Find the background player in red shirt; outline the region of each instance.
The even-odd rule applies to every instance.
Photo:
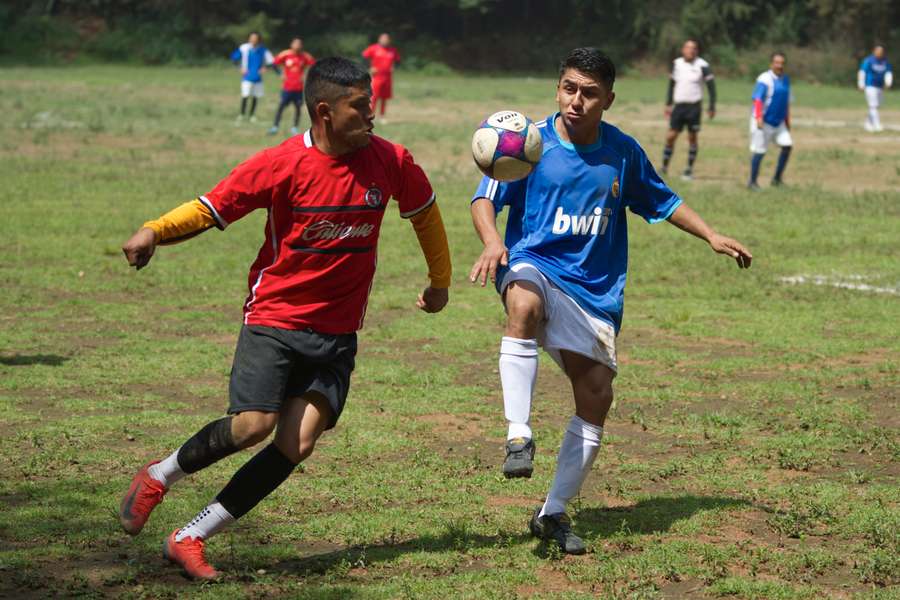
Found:
[[[272,135],[278,133],[280,121],[284,108],[289,104],[293,104],[295,109],[293,125],[290,134],[295,135],[299,133],[298,128],[301,116],[301,106],[303,102],[304,73],[307,67],[312,66],[315,62],[314,56],[303,50],[303,43],[301,38],[297,37],[291,41],[290,48],[279,53],[273,64],[283,67],[283,85],[280,103],[275,115],[274,122],[268,133]]]
[[[207,194],[143,225],[122,247],[130,265],[140,269],[148,264],[158,244],[175,243],[214,227],[222,229],[255,209],[267,209],[266,238],[249,273],[249,288],[229,386],[229,416],[209,423],[167,458],[146,464],[136,475],[120,506],[120,523],[128,534],[138,534],[152,511],[173,483],[235,452],[265,440],[274,429],[275,439],[243,465],[209,505],[184,527],[176,530],[164,542],[164,555],[196,578],[213,579],[220,575],[204,558],[204,541],[246,513],[278,487],[311,452],[322,432],[335,426],[346,399],[356,351],[356,332],[362,325],[374,273],[380,224],[390,198],[397,200],[401,217],[411,219],[428,264],[431,283],[418,298],[417,307],[435,314],[447,305],[451,271],[449,250],[436,198],[424,173],[406,149],[374,135],[369,73],[345,58],[325,58],[310,69],[306,86],[306,103],[312,123],[310,130],[249,158]]]
[[[363,51],[362,56],[369,61],[372,78],[372,89],[373,111],[376,105],[380,100],[380,114],[383,119],[385,114],[387,100],[392,98],[392,75],[395,64],[401,62],[400,53],[391,43],[391,39],[389,33],[383,33],[379,35],[377,43],[369,46]]]

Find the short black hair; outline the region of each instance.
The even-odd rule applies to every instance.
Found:
[[[559,73],[560,79],[567,69],[574,69],[589,75],[606,86],[608,90],[612,91],[616,76],[616,67],[610,58],[596,47],[582,47],[573,49],[560,64]]]
[[[371,77],[369,73],[354,61],[343,57],[328,57],[317,61],[308,72],[305,88],[305,101],[311,121],[316,121],[315,108],[316,104],[323,101],[332,102],[349,94],[348,89],[352,87],[368,88],[371,84]]]

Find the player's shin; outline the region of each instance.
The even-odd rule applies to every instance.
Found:
[[[176,465],[186,474],[194,473],[232,454],[240,449],[232,434],[232,422],[234,417],[230,416],[209,423],[200,430],[186,442],[182,446],[177,452],[174,464],[168,459],[159,464],[169,464],[173,470]],[[174,471],[168,476],[175,475]]]
[[[781,148],[774,177],[774,181],[780,183],[790,155],[792,147],[790,146],[786,146]]]
[[[503,337],[500,350],[499,369],[503,391],[505,415],[509,425],[507,439],[523,438],[531,439],[530,414],[533,392],[536,381],[538,366],[538,348],[536,340]]]
[[[553,483],[539,516],[563,513],[569,501],[578,494],[588,474],[599,451],[603,430],[601,426],[591,424],[577,416],[573,416],[568,425],[559,452],[556,472]]]
[[[687,169],[689,172],[693,170],[694,163],[698,155],[699,147],[696,143],[692,145],[690,145],[688,154]]]
[[[765,154],[761,153],[753,153],[751,160],[751,168],[750,179],[749,181],[750,185],[756,185],[762,160]]]
[[[672,145],[665,145],[663,151],[663,160],[662,162],[663,166],[663,170],[668,169],[669,164],[671,160],[673,154],[674,148]]]

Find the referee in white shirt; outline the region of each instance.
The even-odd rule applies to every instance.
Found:
[[[713,120],[715,113],[716,91],[714,77],[708,63],[698,56],[698,42],[689,38],[682,46],[682,56],[674,60],[668,88],[665,113],[669,117],[670,122],[663,153],[662,174],[667,174],[669,165],[674,149],[675,142],[680,132],[686,127],[690,145],[687,166],[681,178],[689,180],[693,178],[693,167],[698,151],[698,135],[701,123],[703,92],[704,81],[709,89],[709,102],[708,117]]]

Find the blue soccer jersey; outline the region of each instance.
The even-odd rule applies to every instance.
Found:
[[[262,81],[261,70],[264,66],[274,64],[274,58],[270,51],[263,46],[253,46],[249,43],[243,43],[231,55],[232,62],[240,62],[243,73],[242,80],[256,83]]]
[[[885,59],[878,60],[874,55],[870,55],[860,64],[860,69],[865,75],[865,86],[870,87],[885,88],[885,76],[892,71],[891,64]]]
[[[530,175],[522,180],[506,183],[486,177],[481,180],[473,199],[484,198],[491,200],[498,214],[506,205],[510,208],[505,235],[510,265],[525,262],[535,265],[545,276],[589,313],[612,324],[618,332],[621,324],[627,268],[627,232],[626,207],[651,223],[667,219],[681,203],[681,199],[659,178],[643,150],[635,140],[612,125],[601,123],[599,141],[589,146],[577,146],[560,139],[553,125],[558,113],[537,124],[543,140],[543,156]]]
[[[788,116],[791,98],[790,81],[788,75],[777,76],[773,71],[769,70],[760,75],[757,79],[751,98],[763,102],[763,122],[773,126],[778,126],[785,121]]]

